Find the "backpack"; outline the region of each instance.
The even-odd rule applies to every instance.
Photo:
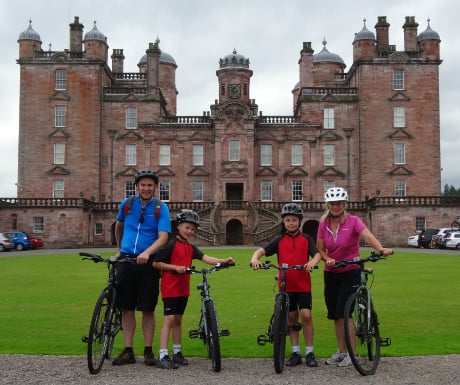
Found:
[[[123,212],[124,216],[131,213],[131,209],[132,203],[134,200],[138,195],[131,195],[128,199],[126,203],[123,208]],[[156,199],[155,210],[154,208],[155,214],[155,218],[158,220],[160,216],[161,206],[162,202],[160,199]]]

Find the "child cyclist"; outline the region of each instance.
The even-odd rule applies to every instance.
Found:
[[[259,269],[262,265],[259,259],[263,256],[270,256],[277,253],[279,267],[284,264],[293,265],[304,265],[305,270],[290,270],[286,272],[286,291],[289,296],[289,333],[292,349],[292,353],[285,366],[296,366],[302,363],[299,341],[299,316],[301,322],[306,350],[306,365],[310,367],[318,366],[313,349],[313,324],[311,310],[312,306],[311,285],[310,273],[321,260],[321,255],[318,251],[312,238],[307,234],[301,233],[300,228],[303,217],[303,210],[297,203],[289,203],[282,207],[281,216],[286,232],[272,239],[266,246],[255,251],[251,259],[251,266],[255,269]],[[310,261],[309,256],[313,257]]]
[[[181,350],[181,336],[182,332],[181,323],[190,293],[190,274],[184,274],[187,268],[191,267],[192,259],[198,259],[207,264],[216,265],[217,263],[234,264],[233,258],[218,259],[204,254],[194,245],[189,242],[194,235],[199,224],[199,216],[192,210],[183,209],[176,215],[175,222],[177,226],[177,235],[168,242],[154,260],[153,267],[162,270],[161,285],[161,292],[164,305],[164,319],[160,335],[160,348],[157,366],[166,369],[177,369],[179,365],[188,365],[188,361],[184,357]],[[173,348],[173,358],[171,359],[168,353],[168,342],[170,334],[172,334]]]

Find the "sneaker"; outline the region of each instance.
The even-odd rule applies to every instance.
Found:
[[[177,369],[178,367],[178,365],[167,355],[157,361],[157,367],[164,369]]]
[[[181,351],[179,351],[179,352],[173,355],[173,360],[176,364],[181,365],[188,365],[188,361],[183,355]]]
[[[348,367],[353,366],[353,364],[350,357],[348,353],[346,353],[346,355],[342,360],[337,366],[340,367]]]
[[[297,365],[301,364],[302,361],[301,356],[298,352],[293,352],[289,358],[286,362],[285,365],[291,367],[297,366]]]
[[[347,355],[347,353],[340,353],[340,351],[335,352],[331,357],[326,360],[326,365],[332,365],[340,363]]]
[[[153,352],[149,351],[151,352],[144,352],[144,364],[148,366],[155,366],[157,362],[157,361],[153,353]]]
[[[125,348],[119,356],[115,358],[112,362],[113,365],[119,365],[132,364],[136,363],[136,359],[132,350],[128,350]]]
[[[315,356],[313,352],[311,352],[306,355],[306,366],[309,367],[317,367],[318,365],[317,361],[316,360]]]

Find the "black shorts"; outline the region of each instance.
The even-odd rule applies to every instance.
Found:
[[[334,320],[344,317],[345,304],[349,296],[356,291],[360,283],[360,272],[358,269],[354,269],[340,273],[334,273],[326,271],[324,273],[324,293],[327,310],[327,318]]]
[[[124,310],[154,311],[158,301],[160,272],[158,269],[154,269],[152,265],[152,257],[146,264],[138,265],[140,264],[122,263],[118,264],[117,279],[117,303],[120,308]]]
[[[171,297],[165,298],[163,299],[164,309],[164,315],[183,315],[185,311],[189,297],[187,296],[182,296],[178,297]]]
[[[296,311],[303,309],[310,309],[311,311],[312,305],[312,297],[311,292],[297,292],[293,293],[288,293],[289,299],[289,312]]]

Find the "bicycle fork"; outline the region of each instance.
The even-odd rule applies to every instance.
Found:
[[[217,313],[215,310],[214,303],[209,299],[206,300],[203,300],[201,314],[198,329],[190,330],[189,333],[189,338],[199,338],[204,340],[208,334],[209,325],[207,325],[206,318],[206,314],[207,310],[206,309],[205,302],[211,303],[214,309],[214,313],[216,317],[217,327],[220,336],[229,336],[231,332],[227,329],[220,330],[217,317]]]

